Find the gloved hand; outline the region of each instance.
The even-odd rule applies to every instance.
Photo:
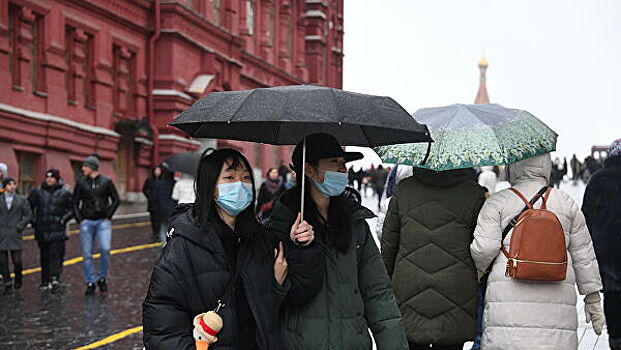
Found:
[[[599,293],[595,292],[587,295],[584,299],[585,307],[586,323],[592,322],[593,328],[597,335],[601,335],[603,327],[605,323],[605,318],[603,309],[601,303],[601,299]]]

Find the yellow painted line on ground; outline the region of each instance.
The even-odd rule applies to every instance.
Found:
[[[112,226],[112,229],[121,229],[135,227],[142,227],[150,225],[150,222],[138,222],[140,223],[121,224]],[[79,229],[69,230],[69,235],[72,235],[79,234]],[[34,240],[34,235],[28,235],[23,237],[23,240]]]
[[[109,251],[111,255],[115,255],[143,250],[156,247],[159,247],[163,244],[160,242],[155,242],[157,243],[152,243],[134,246],[113,250]],[[68,266],[83,262],[83,257],[78,257],[70,259],[63,261],[63,266]],[[23,275],[26,275],[36,273],[41,271],[41,267],[37,267],[21,271]],[[101,254],[97,253],[92,256],[94,260],[100,258]],[[14,277],[13,272],[10,277]]]
[[[128,336],[142,331],[144,326],[139,326],[114,334],[96,342],[77,348],[72,350],[82,350],[95,349],[102,346],[110,344]]]

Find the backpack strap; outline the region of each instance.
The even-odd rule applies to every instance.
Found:
[[[541,209],[546,210],[547,210],[547,202],[549,198],[552,188],[553,187],[548,187],[546,192],[545,193],[542,197],[542,202]]]
[[[509,189],[515,194],[526,204],[528,210],[533,208],[533,205],[525,198],[523,194],[516,189],[512,187]],[[527,209],[523,210],[524,211]]]

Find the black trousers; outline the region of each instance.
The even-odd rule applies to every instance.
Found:
[[[436,349],[447,350],[462,350],[463,348],[463,344],[451,345],[443,345],[433,344],[431,348],[430,345],[432,344],[419,344],[409,343],[409,349],[412,350]]]
[[[9,251],[5,250],[0,250],[0,274],[3,276],[5,284],[11,281],[9,266],[8,256]],[[23,268],[21,250],[11,250],[10,252],[11,257],[14,267],[15,279],[21,280],[22,276],[22,272]]]
[[[159,237],[160,227],[160,221],[159,216],[158,216],[156,211],[150,211],[149,214],[150,214],[150,218],[152,230],[152,235],[155,237]]]
[[[609,337],[618,341],[621,343],[621,292],[609,292],[604,294],[604,309],[608,331]]]
[[[51,277],[59,280],[63,269],[63,263],[65,252],[65,240],[58,240],[60,241],[47,242],[37,241],[40,251],[41,278],[42,284],[46,284],[51,281]]]

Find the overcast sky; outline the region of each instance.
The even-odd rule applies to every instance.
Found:
[[[526,109],[546,123],[559,134],[557,148],[559,155],[570,157],[575,152],[580,158],[589,154],[592,145],[607,145],[621,136],[621,0],[381,0],[345,0],[345,33],[344,90],[392,96],[411,113],[419,108],[473,102],[479,85],[479,71],[477,65],[483,51],[489,63],[487,86],[491,102],[513,108]]]

